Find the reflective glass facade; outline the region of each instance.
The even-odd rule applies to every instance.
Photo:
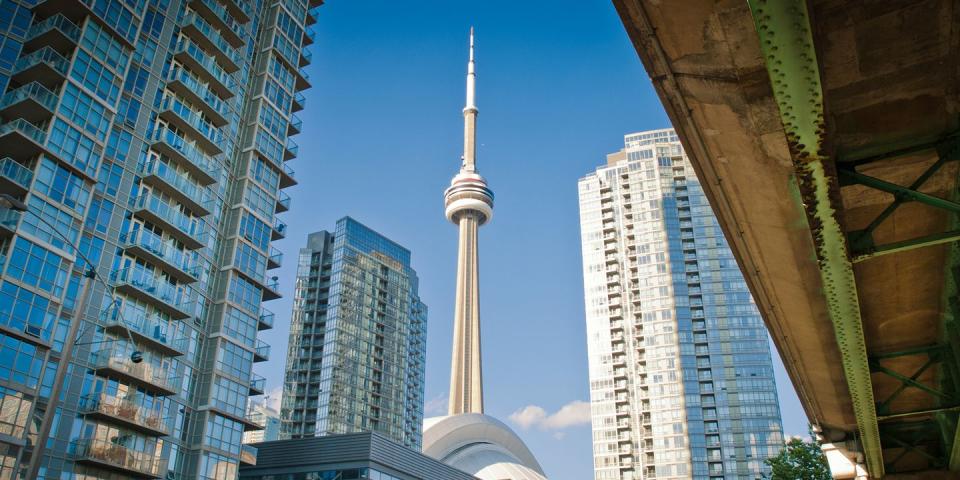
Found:
[[[242,458],[242,433],[263,427],[245,416],[249,396],[263,394],[262,379],[252,374],[253,363],[268,359],[270,347],[257,339],[257,331],[272,327],[272,317],[260,303],[280,297],[267,269],[280,266],[280,255],[269,243],[284,236],[285,225],[275,215],[289,208],[289,198],[280,189],[296,183],[287,162],[297,156],[297,145],[288,137],[299,132],[301,123],[292,112],[304,108],[301,91],[310,85],[303,68],[311,61],[303,47],[313,42],[316,0],[0,0],[0,165],[0,193],[13,195],[29,207],[24,213],[0,207],[0,409],[0,479],[22,471],[32,457],[40,417],[48,405],[51,385],[66,341],[75,345],[60,405],[41,465],[40,478],[114,479],[119,478],[223,479],[235,476]],[[85,309],[76,313],[85,262],[86,257],[100,275]],[[76,314],[80,319],[79,338],[67,340],[67,329]],[[132,351],[143,351],[143,362],[131,362]]]
[[[782,443],[782,428],[767,332],[738,267],[676,135],[672,129],[626,135],[624,150],[608,156],[608,164],[579,180],[579,188],[593,433],[595,479],[759,479],[769,471],[763,460],[777,454]]]
[[[409,251],[349,217],[338,220],[334,234],[324,231],[309,234],[306,248],[301,248],[291,324],[286,376],[281,410],[282,424],[281,438],[296,438],[373,431],[414,450],[420,451],[423,410],[427,308],[418,298],[418,278],[411,267]]]

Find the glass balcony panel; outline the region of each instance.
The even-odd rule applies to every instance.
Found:
[[[116,341],[105,349],[94,352],[91,358],[91,364],[98,374],[106,375],[137,384],[149,391],[165,395],[173,395],[177,392],[175,379],[171,377],[171,373],[168,369],[155,365],[152,361],[151,352],[144,352],[145,358],[139,363],[134,363],[130,357],[130,349],[118,347]]]
[[[305,49],[301,51],[299,62],[299,67],[303,68],[309,65],[312,61],[312,53]]]
[[[136,475],[159,478],[162,470],[166,469],[162,458],[157,454],[150,454],[130,448],[113,442],[88,438],[73,441],[70,446],[77,461]]]
[[[268,301],[280,298],[278,277],[266,275],[259,283],[263,286],[262,293],[262,297],[263,301]]]
[[[15,64],[12,79],[19,84],[27,84],[33,82],[39,82],[49,89],[54,89],[65,79],[69,68],[69,61],[51,47],[45,46],[34,52],[19,58]]]
[[[255,373],[251,375],[250,386],[250,395],[262,395],[265,391],[266,378]]]
[[[234,47],[240,47],[244,45],[244,37],[245,35],[243,27],[235,20],[231,14],[227,12],[226,8],[216,0],[191,0],[190,6],[220,31],[226,40]]]
[[[24,47],[24,51],[33,51],[45,46],[49,46],[63,54],[72,50],[79,42],[81,33],[80,28],[65,16],[59,13],[31,26],[28,30]]]
[[[288,138],[285,149],[284,156],[284,160],[289,160],[294,158],[298,155],[299,147],[297,143],[291,138]]]
[[[102,393],[88,395],[81,398],[80,403],[80,409],[85,415],[110,419],[146,434],[156,436],[165,436],[170,434],[171,429],[166,423],[159,404],[155,407],[147,407],[136,401]]]
[[[191,258],[189,254],[178,249],[170,242],[164,241],[161,236],[148,230],[142,229],[120,235],[120,245],[133,255],[149,261],[159,266],[167,273],[182,283],[192,283],[198,281],[200,274],[200,268]]]
[[[179,173],[169,165],[163,162],[155,160],[150,160],[139,170],[146,183],[161,188],[187,207],[198,216],[210,215],[212,209],[212,195],[208,188],[198,185],[185,176]]]
[[[250,445],[245,444],[241,446],[240,461],[241,464],[251,466],[255,466],[257,461],[258,449]]]
[[[179,129],[188,133],[197,140],[198,144],[211,155],[217,155],[223,152],[222,146],[224,142],[224,137],[222,131],[206,120],[189,106],[173,96],[167,96],[161,101],[160,110],[160,117],[174,125]]]
[[[268,259],[268,269],[278,268],[278,267],[282,266],[283,253],[274,247],[270,247]]]
[[[275,314],[271,311],[264,308],[262,308],[259,318],[259,330],[261,330],[273,328],[275,318]]]
[[[301,92],[297,92],[294,96],[292,105],[291,112],[295,112],[303,110],[305,107],[305,96]]]
[[[291,199],[289,195],[282,191],[280,191],[276,203],[276,212],[284,212],[289,210],[291,203]]]
[[[215,160],[172,130],[165,126],[156,125],[150,139],[152,145],[157,151],[177,160],[195,175],[202,184],[207,185],[217,182],[220,177],[220,168]]]
[[[286,188],[295,185],[298,183],[295,177],[295,173],[293,169],[289,165],[285,164],[281,170],[280,179],[280,188]]]
[[[131,267],[119,269],[111,273],[110,277],[117,290],[123,293],[136,296],[152,303],[155,307],[177,319],[189,318],[192,314],[193,308],[189,287],[172,284],[145,270]]]
[[[8,157],[4,157],[0,162],[0,193],[4,193],[11,194],[15,196],[25,194],[30,188],[33,176],[32,170]]]
[[[21,212],[16,211],[9,209],[0,209],[0,235],[7,236],[12,235],[16,230],[21,217]]]
[[[221,98],[232,98],[236,89],[236,81],[195,43],[186,37],[182,37],[178,42],[174,50],[174,55],[177,60],[188,66],[199,75],[203,77],[217,93]]]
[[[46,138],[46,133],[31,123],[21,118],[0,125],[0,150],[6,155],[11,157],[25,160],[41,153],[45,153],[44,143]]]
[[[219,31],[215,29],[202,17],[195,13],[188,13],[184,18],[182,24],[182,31],[191,36],[191,38],[208,51],[212,51],[219,62],[228,73],[233,73],[240,69],[242,61],[239,55],[234,48],[220,35]]]
[[[174,67],[167,78],[167,87],[203,110],[205,116],[217,127],[222,127],[228,123],[230,115],[230,108],[226,102],[218,96],[203,82],[190,72],[182,68]]]
[[[255,349],[254,362],[260,362],[269,360],[270,352],[271,349],[269,344],[257,338]]]
[[[161,200],[158,196],[145,192],[131,201],[131,206],[135,213],[143,218],[161,226],[169,233],[175,236],[191,249],[199,249],[205,245],[207,238],[206,224],[199,218],[186,215],[174,206]]]
[[[295,115],[291,115],[290,121],[288,125],[288,135],[298,134],[302,132],[302,121],[299,117]]]
[[[287,229],[287,224],[280,219],[276,219],[274,223],[273,231],[271,240],[277,240],[285,238]]]

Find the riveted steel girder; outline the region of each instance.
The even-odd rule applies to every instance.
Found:
[[[884,465],[868,357],[864,337],[857,286],[845,234],[838,218],[840,204],[833,163],[824,147],[824,111],[819,69],[806,3],[802,0],[749,0],[750,6],[790,149],[808,223],[816,249],[820,274],[835,335],[841,354],[843,367],[869,472],[877,478],[884,476]]]

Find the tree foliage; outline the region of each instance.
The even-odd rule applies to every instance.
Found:
[[[796,437],[791,439],[780,452],[777,456],[766,460],[766,463],[772,467],[771,480],[833,480],[826,459],[812,431],[810,436],[815,440],[807,441]]]

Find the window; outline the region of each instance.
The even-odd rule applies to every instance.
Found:
[[[107,131],[112,120],[112,116],[103,105],[82,91],[73,84],[68,82],[64,88],[59,110],[61,114],[88,133],[92,135],[101,142],[105,140]]]
[[[229,291],[228,295],[228,299],[238,304],[242,307],[247,309],[250,313],[257,314],[259,311],[262,298],[262,293],[260,289],[251,283],[234,275],[231,279]]]
[[[85,184],[84,180],[45,156],[42,156],[36,176],[35,188],[49,199],[56,201],[71,209],[78,214],[82,214],[90,196],[89,188]]]
[[[9,258],[6,272],[8,277],[19,280],[25,284],[36,287],[57,297],[61,296],[66,285],[68,266],[68,262],[58,255],[22,237],[17,237],[12,253]]]
[[[207,421],[206,434],[204,440],[205,445],[235,454],[239,454],[243,431],[243,425],[236,421],[221,416],[216,414],[210,414]],[[216,477],[219,478],[230,478],[228,477]]]
[[[109,105],[115,105],[120,91],[120,76],[108,69],[84,50],[78,50],[72,72],[71,77],[95,94]],[[90,22],[89,25],[96,25]]]
[[[42,369],[43,355],[36,346],[0,333],[0,379],[16,383],[33,389],[38,385]]]
[[[51,131],[47,146],[64,160],[69,162],[91,177],[95,176],[99,159],[102,153],[102,148],[91,139],[62,120],[57,119]]]
[[[0,323],[10,329],[24,332],[31,335],[36,335],[41,339],[47,341],[51,338],[56,320],[57,310],[57,305],[48,299],[8,282],[4,282],[0,288]]]
[[[272,229],[269,225],[263,222],[246,210],[240,210],[241,216],[239,232],[241,236],[249,241],[262,250],[266,251],[269,243]]]
[[[217,369],[224,373],[232,376],[244,381],[248,381],[253,367],[253,353],[244,349],[237,345],[229,341],[223,340],[220,344],[217,353],[217,361],[216,365]]]

